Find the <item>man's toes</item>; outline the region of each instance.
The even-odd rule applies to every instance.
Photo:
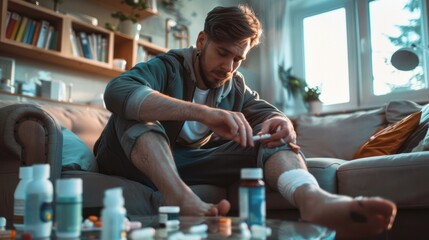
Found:
[[[220,201],[216,206],[217,210],[218,210],[218,214],[224,216],[222,215],[226,215],[229,212],[230,208],[230,202],[224,199]]]

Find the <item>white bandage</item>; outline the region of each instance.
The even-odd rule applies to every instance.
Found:
[[[293,206],[296,206],[295,199],[294,201],[294,196],[295,190],[299,187],[303,185],[308,184],[319,186],[315,177],[306,170],[302,169],[294,169],[285,172],[281,174],[278,180],[277,185],[278,189],[282,196],[286,198]]]

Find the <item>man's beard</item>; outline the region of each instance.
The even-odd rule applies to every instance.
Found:
[[[199,65],[199,70],[201,78],[205,86],[210,89],[214,89],[218,88],[222,85],[224,84],[224,79],[220,80],[215,79],[215,82],[211,82],[207,77],[203,68],[203,59],[205,55],[205,48],[203,48],[203,49],[199,55],[198,57]],[[223,82],[222,83],[222,84],[219,83]]]

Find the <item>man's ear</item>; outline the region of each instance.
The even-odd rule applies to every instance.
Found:
[[[196,45],[197,50],[200,51],[202,50],[204,45],[207,38],[206,32],[202,31],[198,34]]]

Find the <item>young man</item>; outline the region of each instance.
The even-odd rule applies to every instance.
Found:
[[[259,21],[248,7],[217,7],[208,13],[203,31],[199,33],[195,48],[175,50],[144,63],[139,63],[132,69],[109,82],[105,94],[105,102],[112,115],[96,147],[98,164],[102,172],[127,177],[159,190],[163,198],[163,204],[180,206],[182,215],[226,215],[231,205],[225,199],[214,205],[202,201],[188,186],[194,184],[210,184],[226,186],[239,180],[241,168],[260,167],[264,169],[265,180],[272,189],[277,190],[291,203],[299,209],[303,220],[323,225],[336,230],[338,234],[375,234],[391,228],[397,209],[393,202],[379,198],[365,198],[353,199],[349,197],[330,194],[319,187],[314,177],[307,171],[304,159],[296,145],[296,135],[291,122],[284,114],[266,101],[259,99],[258,94],[247,87],[242,76],[237,70],[251,48],[258,44],[262,29]],[[251,139],[254,134],[271,134],[270,138],[256,142]]]

